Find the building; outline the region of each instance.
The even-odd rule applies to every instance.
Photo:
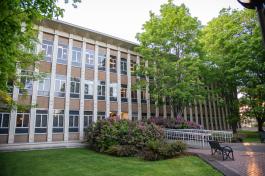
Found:
[[[145,119],[153,116],[174,117],[173,113],[167,104],[157,109],[154,104],[150,104],[148,89],[144,91],[138,90],[136,91],[132,90],[132,85],[137,81],[137,77],[133,73],[135,64],[140,64],[140,56],[133,50],[137,44],[121,39],[95,31],[60,21],[43,21],[39,27],[38,39],[43,43],[38,45],[37,51],[43,50],[45,54],[45,60],[41,61],[38,67],[25,70],[17,70],[18,74],[21,74],[21,81],[25,83],[25,90],[20,90],[15,86],[12,93],[13,99],[19,103],[37,105],[26,112],[22,112],[15,110],[11,112],[0,112],[0,144],[7,143],[24,143],[62,141],[82,141],[84,138],[84,130],[91,122],[117,115],[124,119],[137,120]],[[209,96],[209,100],[204,103],[197,103],[196,106],[186,108],[183,115],[185,119],[197,122],[202,125],[207,129],[229,129],[225,119],[228,115],[227,108],[217,107],[216,102],[211,101]],[[45,79],[38,81],[29,80],[22,75],[31,75],[34,68],[36,72],[45,73]],[[22,91],[27,91],[28,95],[22,95]]]

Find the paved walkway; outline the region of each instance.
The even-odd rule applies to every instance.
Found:
[[[228,176],[265,176],[265,144],[252,144],[249,143],[245,144],[227,144],[230,146],[234,149],[234,155],[235,159],[234,161],[230,160],[222,161],[222,160],[221,156],[212,156],[210,150],[211,149],[188,149],[189,152],[195,153],[197,154],[209,163],[219,170],[223,171],[224,174]]]

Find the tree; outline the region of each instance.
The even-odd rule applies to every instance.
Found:
[[[237,98],[238,93],[242,93],[246,99],[243,101],[247,107],[256,112],[256,109],[264,108],[264,93],[265,69],[264,65],[265,54],[256,15],[253,11],[247,10],[241,10],[241,11],[229,9],[223,9],[220,13],[218,17],[209,22],[202,32],[202,35],[200,41],[203,47],[204,55],[204,62],[207,63],[208,73],[213,80],[218,83],[220,93],[223,94],[227,102],[229,113],[230,114],[229,121],[235,133],[239,120],[239,102]],[[257,119],[265,117],[251,113]],[[252,100],[256,102],[254,104]]]
[[[149,83],[144,80],[138,82],[138,87],[145,89],[148,84],[151,100],[155,100],[157,107],[165,103],[165,98],[169,100],[175,115],[179,116],[182,115],[184,107],[192,104],[196,100],[203,99],[205,91],[203,82],[199,79],[200,71],[200,64],[198,42],[197,38],[200,28],[200,22],[195,18],[191,17],[188,8],[183,4],[179,6],[173,4],[172,0],[169,0],[168,3],[161,5],[160,14],[156,15],[150,11],[150,20],[143,25],[143,32],[136,35],[141,45],[136,49],[143,56],[143,61],[148,63],[148,67],[138,67],[138,72],[142,77],[146,76],[150,78]]]
[[[64,10],[57,6],[57,1],[51,0],[4,0],[0,2],[0,24],[1,28],[0,33],[0,78],[0,101],[2,105],[7,105],[10,109],[14,103],[9,95],[10,89],[14,85],[21,87],[23,87],[19,80],[19,75],[16,74],[17,63],[21,69],[24,69],[34,65],[38,60],[42,59],[41,54],[36,52],[37,35],[37,31],[34,26],[44,19],[50,19],[54,17],[62,16]],[[82,0],[73,0],[72,3],[75,7],[77,3]],[[68,0],[65,0],[65,3],[69,3]]]

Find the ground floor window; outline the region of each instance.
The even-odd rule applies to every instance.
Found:
[[[93,112],[91,111],[85,111],[84,114],[84,129],[85,129],[90,126],[93,122]]]
[[[132,115],[132,121],[137,121],[138,119],[138,113],[137,112],[133,112]]]
[[[69,132],[78,132],[79,130],[79,111],[70,111],[69,114]]]
[[[10,115],[9,113],[0,113],[0,134],[8,134],[9,121]]]
[[[105,116],[105,112],[98,112],[97,115],[97,120],[101,120],[105,119],[106,115]]]
[[[65,130],[63,130],[64,126],[64,110],[54,110],[53,119],[53,133],[61,133]]]
[[[16,124],[15,134],[16,133],[28,133],[29,124],[29,120],[30,114],[28,113],[17,113]]]
[[[35,133],[46,133],[47,131],[47,126],[48,114],[48,110],[36,110],[36,114],[35,127]]]

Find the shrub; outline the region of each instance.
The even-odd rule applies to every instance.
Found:
[[[105,152],[108,154],[116,156],[135,156],[138,152],[137,148],[135,146],[129,145],[113,145],[109,147]]]
[[[179,129],[197,129],[201,128],[201,126],[191,121],[187,121],[184,119],[180,117],[178,117],[174,119],[170,118],[171,119],[160,117],[151,117],[148,121],[149,123],[153,123],[164,128]]]
[[[161,141],[157,140],[155,141],[149,141],[148,143],[142,152],[141,155],[144,160],[152,160],[150,161],[165,159],[171,158],[175,157],[181,153],[186,149],[186,145],[182,142],[181,141],[177,141],[173,143],[166,143],[165,141]]]
[[[102,152],[108,150],[111,146],[116,145],[125,145],[134,146],[138,149],[142,149],[146,144],[150,140],[162,140],[164,136],[163,130],[159,127],[153,123],[139,122],[134,122],[126,120],[118,120],[108,119],[106,120],[102,120],[90,126],[87,130],[87,140],[91,148],[97,151]]]

